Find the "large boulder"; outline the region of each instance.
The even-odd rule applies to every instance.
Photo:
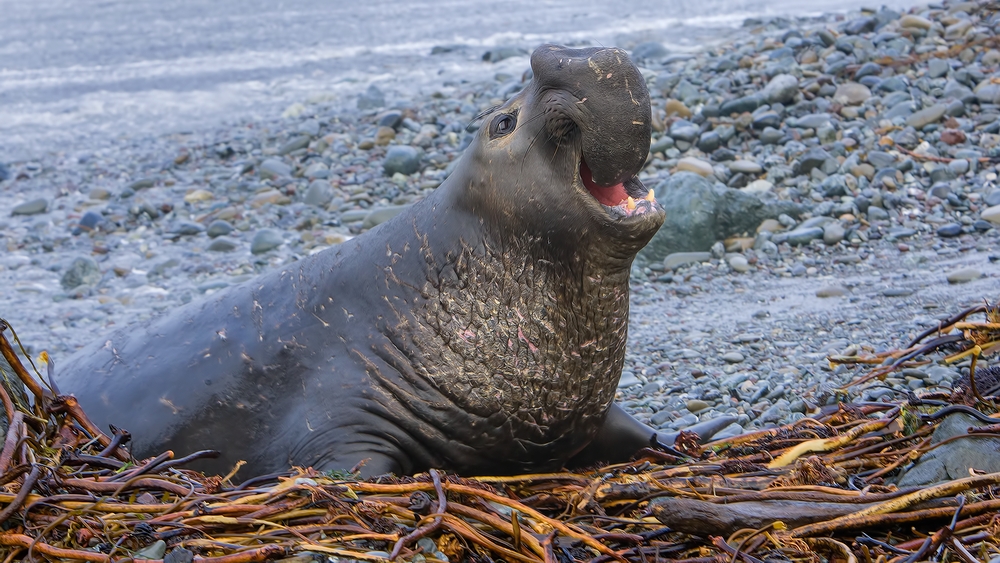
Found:
[[[646,263],[661,260],[669,254],[677,252],[696,252],[709,250],[715,242],[737,234],[752,233],[763,220],[785,214],[797,217],[808,210],[807,206],[786,201],[764,200],[756,195],[742,192],[690,172],[678,172],[654,188],[655,196],[667,213],[664,224],[650,242],[639,254],[640,261]]]
[[[955,412],[941,421],[931,436],[931,445],[940,445],[922,456],[896,479],[896,484],[900,487],[926,487],[970,476],[971,469],[989,473],[1000,470],[1000,439],[987,436],[969,436],[967,428],[986,425],[970,415]]]

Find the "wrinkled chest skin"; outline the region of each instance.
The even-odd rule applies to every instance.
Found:
[[[132,432],[136,456],[156,455],[169,448],[181,455],[200,449],[221,449],[221,457],[196,468],[226,474],[239,459],[247,461],[242,478],[302,465],[324,470],[360,467],[362,475],[409,473],[434,467],[472,474],[557,470],[570,460],[623,461],[649,442],[652,432],[612,403],[624,359],[628,313],[628,276],[634,256],[663,223],[663,210],[635,176],[645,161],[650,139],[650,108],[643,78],[621,50],[540,47],[531,58],[535,78],[516,97],[484,116],[482,127],[449,178],[433,193],[392,220],[353,240],[165,315],[151,323],[129,327],[96,341],[63,363],[57,376],[61,390],[71,392],[101,428],[113,423]]]
[[[400,358],[409,358],[415,377],[431,382],[451,412],[440,432],[455,444],[450,455],[473,472],[502,470],[510,472],[557,468],[592,438],[613,398],[624,358],[628,310],[627,276],[588,272],[584,264],[559,264],[535,259],[521,247],[538,241],[515,241],[511,247],[461,245],[452,258],[426,255],[429,277],[414,301],[393,308],[404,312],[385,328]],[[416,403],[425,405],[431,397],[419,397]]]

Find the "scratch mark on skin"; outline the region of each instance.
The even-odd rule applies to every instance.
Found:
[[[603,72],[598,65],[594,62],[592,58],[588,58],[587,62],[589,67],[595,72],[599,82],[602,78]]]
[[[635,98],[631,89],[627,77],[625,80],[625,88],[628,92],[631,99],[634,105],[638,106],[640,104],[639,103]],[[610,73],[609,76],[610,78]]]
[[[172,410],[172,414],[180,414],[181,409],[176,406],[169,400],[165,397],[161,397],[159,400],[160,403],[166,406]]]
[[[588,98],[586,97],[585,97],[575,103],[578,105],[582,104],[586,102]]]
[[[322,324],[324,328],[328,328],[330,327],[329,323],[326,322],[321,318],[313,312],[311,314]]]

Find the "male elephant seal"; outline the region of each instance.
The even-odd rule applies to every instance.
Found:
[[[472,475],[557,470],[571,459],[623,461],[650,442],[654,432],[613,404],[626,346],[630,268],[634,257],[660,227],[665,214],[636,176],[647,155],[651,131],[650,104],[643,78],[621,49],[542,47],[531,56],[533,80],[515,97],[489,114],[453,174],[425,200],[363,236],[175,311],[148,324],[128,327],[83,349],[65,362],[58,380],[103,428],[112,423],[131,431],[136,456],[211,448],[223,451],[205,470],[225,473],[241,458],[249,463],[240,475],[256,475],[298,465],[327,469],[351,468],[365,459],[362,474],[409,473],[437,466]]]

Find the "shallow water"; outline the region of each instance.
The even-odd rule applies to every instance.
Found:
[[[527,66],[524,58],[493,65],[481,61],[481,54],[491,46],[512,45],[530,48],[542,42],[612,44],[629,47],[641,41],[658,40],[677,52],[722,39],[748,17],[815,14],[855,9],[869,3],[857,0],[807,2],[788,0],[702,0],[698,2],[623,0],[615,2],[587,0],[368,0],[361,2],[306,0],[283,2],[268,0],[161,0],[0,0],[3,21],[0,41],[0,161],[26,160],[45,152],[87,150],[127,138],[220,126],[224,121],[273,117],[293,103],[321,100],[349,107],[368,84],[377,83],[393,100],[428,93],[448,80],[480,78],[499,71],[519,72]],[[433,45],[464,45],[468,48],[430,57]],[[883,3],[897,9],[912,6],[912,0],[890,0]]]

